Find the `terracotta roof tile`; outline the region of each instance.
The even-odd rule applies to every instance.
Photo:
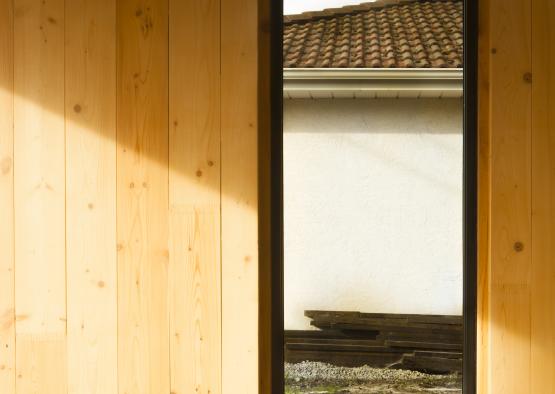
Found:
[[[463,0],[379,0],[374,2],[334,9],[284,16],[285,23],[283,39],[284,67],[291,68],[337,68],[461,68],[463,60]]]

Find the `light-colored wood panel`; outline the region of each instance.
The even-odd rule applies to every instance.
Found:
[[[14,148],[15,215],[16,225],[15,239],[16,251],[16,295],[17,333],[65,333],[65,171],[64,92],[64,15],[63,0],[44,2],[40,0],[17,0],[15,11],[15,95],[14,114],[15,135]]]
[[[489,84],[491,47],[490,42],[490,17],[489,0],[481,0],[479,4],[478,83],[478,213],[478,235],[477,306],[477,393],[484,394],[488,392],[490,366],[489,365],[489,330],[490,264],[490,222],[491,207],[490,203],[491,195],[491,167],[490,100],[490,88]]]
[[[10,394],[15,392],[15,338],[14,271],[14,231],[13,146],[13,8],[13,0],[0,0],[0,7],[0,224],[0,285],[0,392]]]
[[[112,0],[66,0],[66,67],[65,71],[66,111],[66,158],[67,234],[68,392],[78,394],[114,394],[118,392],[117,381],[117,276],[116,253],[116,105],[116,5]]]
[[[66,343],[66,338],[64,334],[31,335],[31,334],[17,334],[17,378],[16,383],[17,393],[26,394],[62,394],[67,392]]]
[[[170,115],[170,202],[171,206],[188,205],[199,205],[219,203],[220,195],[220,6],[219,0],[209,0],[201,2],[170,0],[170,61],[169,65],[170,93],[169,111]]]
[[[493,216],[496,220],[492,242],[496,247],[496,255],[504,259],[504,264],[493,262],[496,269],[494,283],[511,284],[529,284],[530,261],[530,243],[531,133],[531,84],[526,81],[526,74],[531,71],[530,44],[530,2],[526,0],[516,0],[509,3],[499,0],[492,0],[492,9],[496,9],[496,17],[491,20],[492,38],[492,50],[496,54],[491,59],[493,71],[490,76],[492,92],[491,103],[492,155]],[[515,241],[521,241],[524,247],[521,253],[513,249]],[[519,207],[518,212],[508,215],[512,207]],[[516,50],[521,56],[514,56]]]
[[[167,0],[122,0],[118,3],[117,16],[117,228],[118,250],[118,361],[119,393],[166,393],[170,391],[168,294],[168,155],[168,7]]]
[[[531,332],[531,382],[530,393],[555,393],[555,337],[553,333],[555,326],[555,163],[555,15],[555,3],[551,0],[532,0],[532,63],[533,67],[532,108],[532,224],[532,241]]]
[[[170,273],[171,307],[171,393],[190,393],[217,394],[221,392],[221,323],[220,250],[219,246],[220,232],[220,208],[218,204],[212,207],[200,208],[172,208],[171,213]]]
[[[491,177],[492,181],[491,210],[491,262],[490,273],[491,283],[489,333],[491,337],[490,348],[490,393],[527,393],[530,386],[530,278],[532,257],[531,232],[531,87],[527,75],[531,70],[531,5],[529,0],[517,0],[511,1],[491,0],[491,8],[496,16],[490,20],[491,44],[494,54],[491,58],[491,128],[492,158]]]
[[[259,315],[258,222],[258,171],[257,167],[258,153],[258,37],[258,3],[251,0],[222,0],[222,75],[222,285],[222,393],[227,394],[254,394],[259,392],[258,340]]]
[[[169,70],[170,92],[169,110],[170,118],[169,182],[170,192],[170,288],[171,294],[170,325],[171,391],[177,393],[208,393],[217,394],[221,393],[221,298],[220,229],[220,1],[187,2],[170,0],[170,57]]]
[[[16,345],[17,393],[58,393],[59,384],[65,384],[66,368],[66,353],[65,335],[66,331],[65,224],[65,164],[64,99],[64,0],[15,0],[14,36],[14,193],[15,199]],[[54,382],[50,375],[53,367],[62,383]],[[29,337],[54,339],[29,339]]]

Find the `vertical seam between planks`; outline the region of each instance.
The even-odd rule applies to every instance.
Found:
[[[119,0],[114,0],[114,7],[115,18],[114,23],[114,35],[115,43],[114,47],[115,75],[114,81],[115,107],[114,118],[115,122],[114,139],[115,161],[115,175],[114,179],[115,189],[114,203],[115,221],[115,237],[116,245],[112,245],[115,247],[115,288],[116,330],[115,334],[116,340],[116,358],[115,362],[116,370],[116,386],[118,394],[119,392],[119,253],[117,245],[119,244],[118,233],[118,163],[118,46],[119,42],[118,37],[118,4]]]
[[[116,256],[115,260],[116,264],[115,270],[116,304],[116,381],[117,392],[120,393],[119,364],[119,281],[119,257],[120,255],[118,246],[119,242],[118,219],[118,178],[119,174],[118,159],[118,135],[119,125],[118,121],[119,81],[119,14],[119,0],[114,0],[115,12],[115,24],[114,28],[115,38],[115,94],[115,138],[114,142],[115,150],[115,202],[114,200],[115,214]]]
[[[64,141],[64,279],[65,287],[64,291],[65,295],[65,334],[64,338],[65,346],[65,366],[66,370],[65,377],[65,392],[69,393],[69,355],[68,326],[68,271],[67,234],[68,226],[67,203],[67,179],[68,181],[67,172],[67,114],[66,101],[67,97],[66,93],[67,87],[67,77],[66,72],[67,54],[66,47],[67,25],[66,0],[63,0],[63,35],[62,46],[64,63],[63,61],[63,99]]]
[[[64,132],[64,275],[65,313],[65,333],[64,337],[65,347],[65,380],[65,392],[69,393],[69,357],[68,347],[69,343],[68,338],[68,274],[67,231],[68,227],[67,202],[67,183],[68,179],[67,174],[67,125],[66,94],[67,84],[66,65],[67,61],[66,44],[67,27],[66,8],[66,1],[62,0],[63,12],[63,35],[62,40],[63,60],[63,110]]]
[[[12,267],[13,271],[12,276],[12,295],[12,299],[13,305],[12,310],[14,347],[13,354],[13,378],[15,394],[17,393],[17,358],[16,303],[16,275],[15,220],[15,168],[16,164],[15,159],[15,0],[11,0],[11,17],[10,15],[12,32],[11,43],[11,84],[12,90],[11,94],[12,108],[12,176],[11,184],[12,182],[12,246],[13,250],[12,257]]]
[[[66,73],[66,30],[67,26],[66,11],[66,1],[62,0],[63,8],[63,37],[62,46],[64,63],[63,61],[63,97],[64,141],[64,276],[65,290],[64,288],[65,296],[65,339],[66,347],[65,345],[66,361],[66,393],[68,390],[68,384],[69,380],[68,369],[68,347],[67,349],[68,341],[68,333],[67,322],[68,312],[67,301],[68,297],[67,290],[68,286],[67,263],[68,260],[67,255],[67,181],[67,131],[66,94],[66,82],[67,78]]]
[[[171,266],[172,262],[170,243],[172,228],[171,223],[172,219],[170,211],[170,186],[171,184],[170,179],[171,173],[170,168],[171,164],[170,149],[171,138],[170,129],[170,92],[171,86],[170,75],[171,47],[170,43],[171,39],[171,17],[170,19],[172,0],[167,0],[166,16],[167,20],[167,78],[166,82],[167,86],[167,120],[166,124],[167,130],[167,215],[168,213],[167,222],[168,229],[166,242],[168,250],[168,264],[166,274],[166,287],[168,290],[166,297],[168,342],[168,383],[170,394],[172,393],[172,342],[171,329],[172,325],[171,320],[172,316],[171,299],[173,295],[173,287],[169,285],[171,281],[170,276],[172,272]]]
[[[491,323],[492,319],[493,279],[492,237],[493,221],[492,217],[493,209],[493,162],[494,155],[492,109],[492,99],[493,95],[492,80],[494,58],[491,53],[492,43],[492,31],[491,10],[492,0],[486,0],[486,6],[487,13],[486,17],[487,39],[487,63],[486,67],[487,97],[486,121],[488,146],[487,153],[488,156],[487,163],[488,172],[487,177],[488,192],[487,201],[487,216],[488,220],[487,227],[487,253],[486,262],[487,270],[486,274],[487,280],[486,286],[487,296],[486,324],[488,324],[486,335],[486,354],[485,358],[486,362],[486,388],[488,392],[492,391],[493,384],[492,367],[492,327]]]
[[[528,375],[528,390],[532,389],[532,348],[533,326],[532,321],[533,317],[532,304],[532,293],[534,266],[533,241],[533,220],[534,198],[534,182],[533,177],[534,171],[534,162],[533,158],[534,148],[534,109],[533,111],[534,78],[533,74],[534,68],[534,45],[533,41],[534,35],[533,21],[534,17],[534,0],[531,0],[529,6],[530,6],[529,13],[529,41],[530,45],[529,54],[529,71],[532,75],[532,80],[529,86],[529,92],[530,96],[529,103],[530,131],[529,140],[530,146],[529,150],[530,170],[530,179],[529,183],[530,193],[530,210],[529,214],[530,242],[530,260],[529,264],[528,291],[529,334]]]
[[[219,35],[219,83],[218,101],[219,123],[219,160],[220,164],[219,171],[219,241],[219,257],[220,292],[219,296],[220,300],[220,306],[219,310],[220,318],[219,336],[220,342],[219,372],[220,388],[220,394],[224,394],[223,379],[223,360],[224,356],[223,351],[223,327],[224,323],[223,314],[223,244],[223,200],[222,196],[223,190],[223,156],[222,149],[223,145],[222,138],[223,140],[222,125],[223,123],[222,110],[222,33],[223,29],[222,24],[222,14],[223,0],[218,0],[219,8]]]

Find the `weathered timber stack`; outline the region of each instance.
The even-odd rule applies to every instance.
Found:
[[[332,364],[351,367],[365,365],[375,367],[408,369],[430,373],[450,373],[462,371],[463,329],[462,316],[389,314],[350,312],[320,311],[306,311],[305,315],[311,319],[311,325],[319,329],[312,331],[285,331],[285,351],[286,361],[294,363],[307,360],[327,362]]]

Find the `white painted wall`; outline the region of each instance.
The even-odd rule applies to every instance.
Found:
[[[310,327],[303,313],[305,309],[349,310],[373,312],[440,314],[462,314],[462,101],[458,99],[390,99],[368,100],[337,99],[333,100],[286,100],[284,110],[285,298],[285,329],[306,329]]]

